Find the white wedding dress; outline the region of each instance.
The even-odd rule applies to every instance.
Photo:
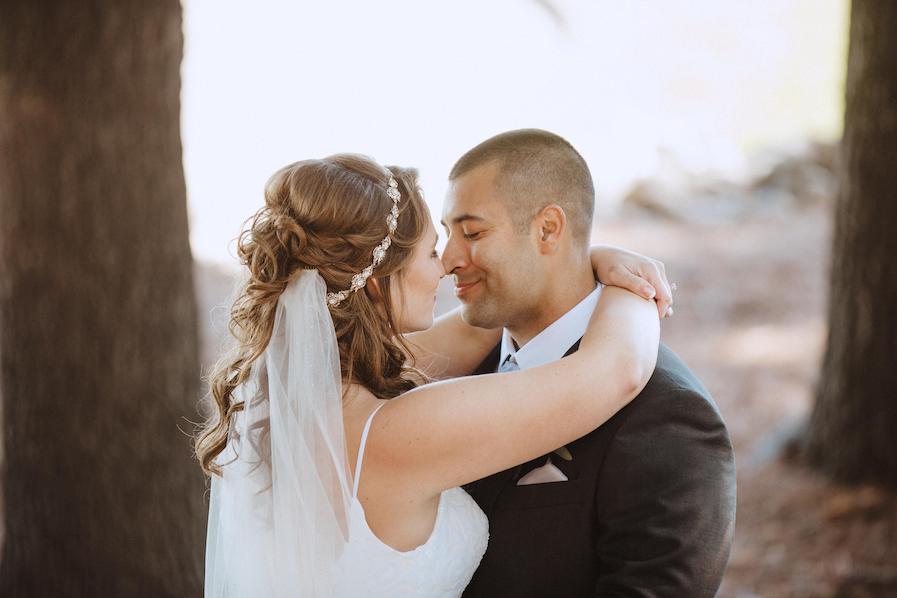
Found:
[[[488,520],[473,499],[462,488],[451,488],[441,494],[433,530],[425,543],[412,550],[404,552],[398,551],[379,540],[368,527],[362,505],[357,498],[357,494],[365,446],[371,422],[382,404],[368,417],[359,447],[354,479],[348,543],[337,565],[336,598],[362,597],[419,598],[456,597],[460,596],[472,577],[485,551],[488,540]]]
[[[206,556],[205,598],[340,598],[385,597],[396,598],[460,596],[483,556],[488,539],[488,521],[471,497],[458,487],[441,493],[433,530],[427,542],[413,550],[401,553],[380,541],[368,527],[357,494],[366,440],[375,411],[368,417],[362,434],[353,483],[347,458],[342,403],[343,390],[338,343],[326,300],[327,285],[316,270],[305,270],[289,283],[278,300],[273,329],[262,359],[253,364],[249,377],[234,390],[234,404],[243,404],[235,416],[225,449],[216,459],[222,475],[212,477]]]

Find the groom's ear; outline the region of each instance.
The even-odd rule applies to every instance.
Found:
[[[567,228],[566,215],[563,209],[554,203],[543,208],[534,218],[534,224],[537,228],[539,249],[542,254],[552,254],[557,250],[563,234]]]

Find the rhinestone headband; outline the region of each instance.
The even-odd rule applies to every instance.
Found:
[[[401,199],[401,195],[398,189],[398,183],[394,177],[390,176],[388,184],[387,194],[393,201],[393,205],[386,219],[388,227],[388,234],[372,251],[373,262],[361,271],[352,277],[350,288],[334,293],[327,293],[327,302],[329,306],[337,306],[350,295],[365,286],[368,278],[372,275],[373,269],[382,262],[392,241],[391,236],[395,231],[397,225],[398,209],[398,204]]]

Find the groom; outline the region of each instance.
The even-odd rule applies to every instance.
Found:
[[[599,596],[714,597],[729,556],[735,517],[735,469],[731,443],[719,412],[705,388],[669,348],[661,344],[655,372],[641,394],[600,428],[554,452],[465,487],[489,518],[490,536],[487,552],[464,594],[465,598]],[[577,151],[561,137],[545,131],[528,129],[502,133],[469,150],[453,167],[442,220],[449,237],[442,261],[453,276],[466,323],[485,328],[504,327],[503,339],[477,370],[477,374],[533,367],[575,352],[599,297],[588,255],[594,200],[593,184],[587,165]]]

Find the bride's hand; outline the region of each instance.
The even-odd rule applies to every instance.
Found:
[[[590,248],[591,265],[597,280],[606,285],[622,287],[647,299],[655,299],[659,313],[661,318],[673,315],[673,306],[672,289],[676,287],[670,284],[666,276],[664,264],[657,260],[623,249],[607,245],[595,245]]]

